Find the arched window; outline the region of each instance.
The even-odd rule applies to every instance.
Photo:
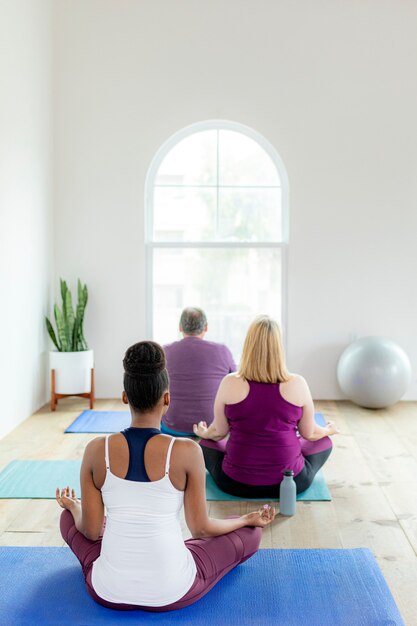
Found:
[[[226,343],[238,360],[248,325],[257,314],[267,313],[285,325],[284,291],[286,268],[288,189],[285,169],[275,149],[259,134],[247,127],[231,122],[211,121],[192,125],[175,134],[160,148],[149,169],[146,188],[147,311],[148,334],[162,344],[178,339],[178,323],[181,310],[186,306],[200,306],[207,313],[209,328],[207,339]]]

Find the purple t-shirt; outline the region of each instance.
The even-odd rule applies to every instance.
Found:
[[[201,420],[211,423],[214,417],[213,410],[214,401],[220,382],[227,374],[237,370],[231,352],[225,345],[212,342],[196,337],[188,336],[181,340],[164,346],[170,382],[171,403],[167,413],[163,418],[163,422],[171,429],[182,432],[192,432],[193,424]]]
[[[279,389],[279,384],[272,384],[249,381],[250,388],[248,396],[241,402],[225,406],[225,413],[230,426],[230,436],[226,445],[226,452],[222,466],[224,472],[234,480],[251,485],[269,485],[281,483],[284,470],[291,468],[296,476],[303,468],[304,464],[300,441],[296,433],[297,426],[303,412],[302,407],[294,405],[283,398]]]

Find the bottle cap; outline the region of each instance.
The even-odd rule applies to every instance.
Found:
[[[294,476],[294,474],[293,470],[285,470],[283,474],[285,475],[283,476]]]

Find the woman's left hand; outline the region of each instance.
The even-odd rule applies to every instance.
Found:
[[[276,513],[275,508],[267,504],[257,511],[252,512],[242,516],[245,521],[245,524],[249,526],[254,526],[263,528],[269,524],[275,519]]]
[[[193,430],[194,434],[201,438],[207,438],[207,433],[208,429],[207,424],[205,421],[201,421],[197,424],[193,424]]]
[[[80,506],[81,502],[75,495],[75,490],[73,489],[70,490],[69,485],[61,490],[57,486],[56,493],[56,500],[61,507],[70,511],[72,511],[75,507]]]

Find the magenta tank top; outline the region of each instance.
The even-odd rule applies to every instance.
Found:
[[[251,485],[268,485],[280,483],[285,469],[292,469],[295,476],[305,467],[299,439],[296,433],[297,425],[302,416],[303,408],[292,404],[282,397],[278,384],[261,383],[248,381],[250,388],[248,396],[241,402],[225,406],[225,413],[230,426],[230,434],[222,467],[225,474],[237,481]]]

